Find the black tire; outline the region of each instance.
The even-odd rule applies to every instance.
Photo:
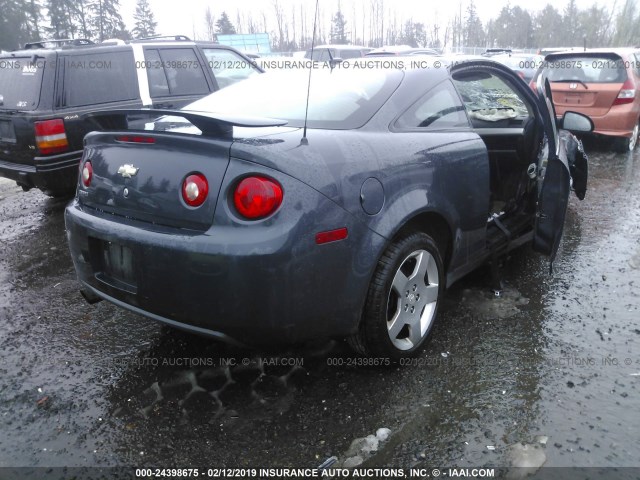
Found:
[[[358,352],[367,356],[389,358],[393,360],[413,356],[422,349],[432,329],[445,286],[445,278],[443,262],[437,245],[433,239],[425,233],[417,232],[401,238],[393,242],[380,258],[369,288],[359,331],[348,340],[350,345]],[[397,275],[397,284],[393,285]],[[401,290],[398,285],[405,285]],[[395,317],[397,324],[392,321]],[[425,270],[423,276],[421,268]]]
[[[632,136],[633,137],[627,138],[616,138],[614,141],[614,148],[616,152],[623,153],[628,153],[633,151],[637,147],[640,134],[640,124],[637,124]]]
[[[75,189],[73,190],[65,189],[67,190],[50,190],[43,192],[47,195],[52,198],[57,199],[70,199],[74,197],[76,192],[75,193]]]

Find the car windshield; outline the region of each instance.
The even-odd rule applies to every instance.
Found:
[[[31,63],[30,58],[15,58],[0,58],[0,110],[34,110],[39,104],[42,73],[45,66],[45,60],[39,60],[35,63]]]
[[[321,69],[312,70],[309,96],[308,123],[309,128],[350,129],[362,127],[386,101],[399,85],[404,75],[400,70],[375,70],[367,69],[357,70]],[[309,77],[309,70],[276,71],[249,78],[203,98],[184,107],[185,110],[212,112],[236,116],[241,115],[273,118],[287,120],[289,125],[301,127],[304,123]]]
[[[617,56],[563,56],[547,58],[545,62],[546,66],[544,70],[548,78],[552,82],[566,82],[603,83],[623,83],[628,78],[623,60]]]

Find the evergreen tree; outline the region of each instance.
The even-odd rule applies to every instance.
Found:
[[[578,20],[578,9],[575,0],[569,0],[564,12],[563,18],[562,41],[562,46],[570,47],[577,46],[582,44],[582,37],[579,31]]]
[[[615,24],[616,26],[616,32],[613,38],[613,46],[633,46],[640,43],[640,33],[638,27],[640,16],[636,16],[636,4],[635,0],[626,0],[617,16]]]
[[[22,1],[16,0],[0,0],[0,49],[9,50],[18,48],[22,43],[31,40],[25,32],[25,26],[27,18],[25,12],[25,7]]]
[[[483,46],[485,43],[485,35],[481,21],[477,14],[476,8],[474,2],[471,0],[467,9],[467,15],[463,32],[464,42],[465,46],[474,47]]]
[[[132,32],[135,37],[138,38],[150,37],[156,35],[156,31],[157,23],[154,18],[153,12],[151,10],[148,0],[137,0],[136,11],[134,15],[135,26]]]
[[[49,19],[49,25],[46,29],[48,36],[56,39],[75,38],[75,27],[73,21],[73,7],[70,0],[48,0],[47,4],[47,8]]]
[[[534,43],[538,48],[551,47],[555,47],[559,46],[559,41],[558,34],[563,31],[563,19],[561,14],[552,5],[547,4],[541,12],[534,18]]]
[[[348,43],[345,30],[346,21],[339,7],[332,20],[330,36],[332,44],[344,44]]]
[[[498,17],[493,21],[488,24],[487,32],[490,45],[501,47],[528,48],[533,48],[533,23],[530,13],[518,6],[514,7],[507,6],[503,7]]]
[[[90,22],[93,40],[99,42],[112,38],[119,38],[124,39],[129,38],[130,34],[126,30],[125,26],[119,11],[120,7],[119,0],[92,0],[89,5],[91,12],[91,18]]]
[[[427,36],[424,23],[414,22],[408,19],[405,23],[400,36],[397,40],[397,44],[408,45],[415,48],[418,47],[424,47],[427,43]]]
[[[224,34],[236,34],[236,30],[235,28],[229,19],[225,11],[223,11],[220,17],[216,23],[216,29],[217,33]]]
[[[25,35],[32,41],[38,41],[42,39],[41,22],[42,21],[41,4],[39,0],[27,0],[25,7],[26,7],[26,13],[24,29]]]

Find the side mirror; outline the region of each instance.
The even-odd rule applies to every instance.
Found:
[[[572,132],[589,132],[593,131],[594,127],[593,121],[587,116],[576,112],[567,111],[563,116],[561,120],[559,121],[558,128],[571,131]]]

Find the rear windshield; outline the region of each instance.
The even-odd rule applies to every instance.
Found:
[[[0,58],[0,110],[32,110],[36,109],[39,103],[42,76],[46,63],[38,61],[34,64],[30,63],[30,58],[15,58]]]
[[[624,61],[619,56],[572,56],[570,57],[555,57],[547,58],[544,63],[547,76],[551,82],[566,82],[603,83],[622,83],[626,81],[627,75]]]
[[[308,124],[309,128],[350,129],[362,127],[386,101],[399,85],[404,75],[400,70],[332,70],[328,69],[314,69],[311,74],[308,114]],[[301,127],[304,123],[309,77],[309,70],[292,71],[284,70],[265,73],[237,83],[188,105],[184,109],[189,110],[272,118],[287,120],[289,125]]]

